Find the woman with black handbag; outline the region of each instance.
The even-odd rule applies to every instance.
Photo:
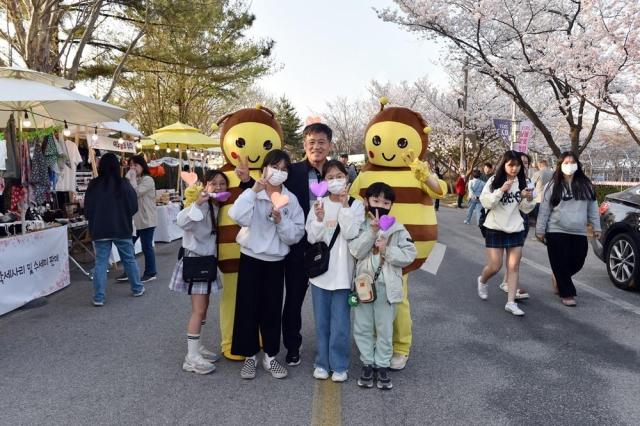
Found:
[[[226,176],[218,170],[209,170],[205,175],[206,186],[196,185],[185,191],[186,198],[185,207],[177,216],[177,223],[184,231],[182,242],[181,256],[174,269],[169,286],[171,290],[188,294],[191,298],[192,310],[187,329],[188,352],[183,363],[183,370],[200,374],[208,374],[215,370],[213,363],[219,359],[218,355],[204,348],[200,340],[201,327],[205,323],[211,291],[218,291],[221,287],[217,274],[217,220],[219,208],[216,198],[226,192],[229,184]]]
[[[313,376],[317,379],[324,380],[328,378],[331,370],[333,382],[342,382],[346,380],[350,356],[350,308],[348,300],[355,262],[349,251],[348,242],[358,235],[361,224],[364,220],[364,207],[361,201],[349,198],[347,184],[348,174],[342,162],[334,159],[323,164],[322,177],[328,184],[329,196],[315,202],[309,214],[306,225],[308,242],[315,245],[324,245],[328,250],[328,260],[327,269],[319,275],[310,275],[316,335],[316,355]]]

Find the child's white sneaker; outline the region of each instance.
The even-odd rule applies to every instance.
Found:
[[[329,373],[325,369],[318,367],[314,368],[313,377],[316,379],[322,380],[326,380],[329,377]]]
[[[204,359],[200,356],[195,357],[191,357],[187,355],[184,361],[182,366],[183,370],[189,372],[193,372],[197,374],[208,374],[215,371],[215,366]]]
[[[505,306],[506,311],[511,313],[516,316],[523,316],[525,313],[519,307],[517,303],[513,302],[508,302]]]
[[[482,300],[486,300],[488,297],[488,285],[484,283],[481,282],[481,277],[480,275],[477,279],[477,289],[478,295]]]
[[[344,382],[347,380],[348,376],[347,372],[346,371],[344,372],[333,372],[331,379],[334,382]]]
[[[215,362],[219,360],[220,356],[217,354],[207,349],[202,345],[200,345],[198,349],[198,351],[202,357],[206,360],[210,362]]]

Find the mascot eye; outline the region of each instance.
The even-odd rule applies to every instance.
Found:
[[[375,146],[379,146],[381,144],[381,140],[380,136],[376,135],[372,137],[372,142]]]
[[[264,149],[266,150],[270,150],[273,146],[272,142],[270,140],[266,140],[263,144]]]
[[[407,147],[408,146],[408,142],[406,138],[399,138],[397,142],[397,146],[402,149]]]
[[[245,142],[244,138],[239,138],[235,141],[235,145],[239,148],[243,148],[245,146]]]

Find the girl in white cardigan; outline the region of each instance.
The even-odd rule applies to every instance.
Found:
[[[336,231],[337,235],[330,251],[328,270],[324,274],[310,278],[316,333],[316,352],[314,378],[322,380],[327,379],[333,370],[332,379],[335,383],[346,381],[350,355],[350,308],[348,300],[355,264],[355,260],[349,252],[348,241],[358,236],[361,223],[364,219],[364,207],[361,201],[349,198],[347,185],[348,173],[343,164],[337,160],[332,160],[325,163],[322,172],[322,177],[328,184],[329,196],[316,201],[309,213],[306,224],[307,238],[311,245],[321,241],[329,246]]]
[[[183,256],[189,257],[198,256],[217,256],[217,221],[219,206],[213,194],[226,192],[228,187],[228,179],[222,172],[215,170],[209,170],[205,176],[206,186],[199,185],[189,188],[184,192],[186,196],[185,207],[177,216],[177,225],[185,231],[182,240]],[[187,329],[188,351],[183,364],[183,370],[200,374],[212,373],[216,369],[212,363],[219,359],[218,355],[204,348],[200,341],[201,327],[205,323],[211,291],[220,289],[219,279],[210,284],[203,282],[192,283],[191,287],[182,278],[182,259],[180,259],[173,272],[169,288],[174,291],[190,294],[192,310]]]

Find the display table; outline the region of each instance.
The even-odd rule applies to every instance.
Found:
[[[67,226],[59,226],[25,234],[0,239],[0,295],[0,315],[7,313],[37,298],[45,296],[64,288],[70,284]]]
[[[183,237],[183,231],[177,224],[177,216],[181,209],[179,204],[175,203],[172,203],[167,205],[160,205],[156,207],[157,211],[157,223],[154,235],[154,242],[170,242]]]

